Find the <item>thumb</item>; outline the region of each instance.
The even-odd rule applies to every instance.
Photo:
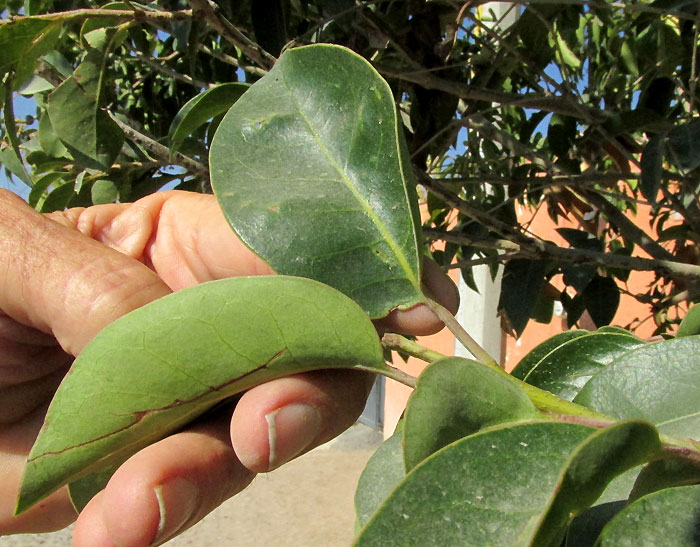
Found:
[[[0,189],[0,256],[5,257],[4,267],[0,269],[0,310],[18,322],[54,335],[65,351],[75,356],[105,326],[126,313],[170,292],[168,288],[154,272],[140,262],[87,237],[36,212],[11,192]]]

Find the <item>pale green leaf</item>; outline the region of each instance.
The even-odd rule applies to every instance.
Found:
[[[369,519],[380,506],[384,500],[403,479],[405,475],[402,451],[402,431],[397,431],[378,448],[369,460],[360,477],[354,498],[357,520],[356,525],[361,528],[366,524]]]
[[[182,427],[223,399],[271,379],[313,369],[362,367],[381,372],[386,367],[376,331],[364,312],[353,301],[329,287],[307,279],[266,276],[249,278],[232,278],[188,288],[158,300],[131,313],[109,325],[84,349],[57,391],[36,442],[30,453],[16,511],[23,511],[64,484],[71,483],[106,466],[119,463],[143,447]]]

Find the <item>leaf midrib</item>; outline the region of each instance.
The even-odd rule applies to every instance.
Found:
[[[370,218],[380,231],[380,233],[389,246],[392,252],[397,259],[400,266],[413,286],[417,289],[418,293],[422,294],[419,283],[412,270],[408,261],[380,218],[378,217],[362,195],[354,187],[352,183],[328,149],[323,143],[318,134],[297,101],[292,91],[286,82],[283,74],[280,80],[287,91],[291,100],[295,106],[297,111],[307,126],[315,142],[324,155],[338,173],[342,181],[361,205],[363,210]]]

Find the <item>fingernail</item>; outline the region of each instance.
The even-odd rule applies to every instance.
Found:
[[[195,512],[199,502],[199,493],[197,487],[189,480],[177,477],[153,488],[158,502],[160,517],[157,533],[152,545],[156,545],[170,538],[182,529]]]
[[[302,404],[292,404],[278,409],[265,416],[268,426],[269,453],[268,462],[268,471],[276,468],[292,459],[310,446],[320,433],[322,424],[322,419],[318,410],[313,407]]]

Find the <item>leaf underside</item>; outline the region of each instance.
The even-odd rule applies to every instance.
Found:
[[[313,369],[359,366],[379,371],[384,367],[382,348],[373,326],[362,309],[342,294],[329,287],[307,279],[273,276],[225,279],[188,288],[158,300],[128,314],[105,328],[83,351],[57,391],[35,445],[30,452],[17,507],[18,514],[61,486],[114,464],[118,464],[143,447],[182,427],[223,399],[271,379]]]

